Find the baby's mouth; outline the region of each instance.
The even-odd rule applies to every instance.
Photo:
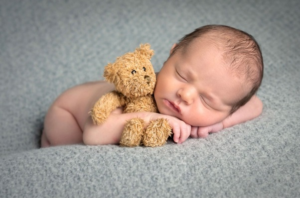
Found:
[[[170,105],[173,109],[179,113],[180,113],[180,107],[174,103],[170,101],[168,101]]]

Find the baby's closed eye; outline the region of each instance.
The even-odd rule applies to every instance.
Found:
[[[187,79],[177,70],[176,69],[176,74],[180,80],[187,81]]]

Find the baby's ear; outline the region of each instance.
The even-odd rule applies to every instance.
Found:
[[[104,76],[107,81],[111,83],[113,83],[116,76],[115,74],[116,72],[114,68],[114,64],[110,63],[108,63],[104,70]]]
[[[173,45],[170,50],[170,56],[172,54],[174,50],[177,45],[177,43],[173,44]]]
[[[139,48],[136,48],[135,53],[137,53],[141,55],[146,57],[146,58],[150,60],[153,55],[154,55],[154,51],[151,48],[150,44],[146,43],[147,44],[141,44]]]

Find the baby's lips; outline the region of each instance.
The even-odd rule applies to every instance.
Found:
[[[181,111],[180,106],[179,106],[172,102],[170,102],[173,107],[180,113]]]

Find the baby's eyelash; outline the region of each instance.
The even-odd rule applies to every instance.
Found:
[[[177,75],[184,80],[186,80],[182,75],[181,76],[177,70],[176,71]]]
[[[209,102],[207,102],[207,98],[206,100],[201,94],[200,97],[202,101],[206,107],[212,110],[218,111],[215,106],[216,105],[209,104]]]
[[[211,108],[211,107],[203,96],[200,95],[201,99],[206,106],[210,108]]]
[[[207,103],[202,95],[200,95],[201,100],[205,103]]]

